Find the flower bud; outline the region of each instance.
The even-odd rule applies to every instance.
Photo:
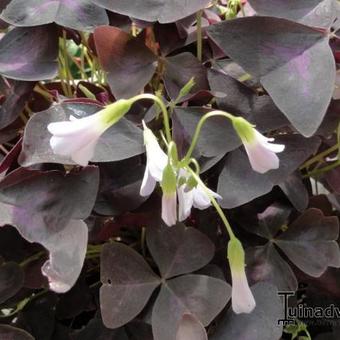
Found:
[[[50,145],[54,153],[60,155],[70,157],[74,162],[85,167],[94,155],[95,148],[100,137],[104,132],[123,117],[129,110],[131,106],[131,100],[119,100],[114,103],[107,106],[103,109],[93,115],[78,119],[70,115],[70,121],[52,122],[47,127],[48,131],[52,134],[50,141]]]
[[[110,126],[118,122],[130,109],[133,103],[132,99],[127,100],[125,99],[121,99],[107,106],[102,110],[97,113],[101,115],[101,116],[105,124],[109,124]]]
[[[181,89],[178,96],[178,99],[180,99],[184,97],[189,94],[192,89],[195,85],[195,81],[193,76]]]
[[[162,200],[162,218],[165,223],[169,226],[176,224],[177,216],[177,197],[176,193],[177,179],[176,173],[169,162],[164,169],[163,174],[161,185],[163,193]]]
[[[161,148],[158,142],[156,137],[150,129],[146,125],[143,120],[143,132],[144,142],[146,149],[146,155],[147,161],[144,175],[140,191],[140,196],[148,196],[152,193],[155,188],[157,182],[161,182],[163,176],[163,172],[168,162],[168,157],[165,153]]]
[[[249,287],[247,279],[245,272],[245,255],[244,250],[241,243],[238,239],[234,237],[229,241],[228,246],[228,259],[229,261],[232,279],[232,306],[233,310],[236,314],[245,313],[250,313],[255,308],[256,304],[252,293]]]
[[[264,173],[272,169],[277,169],[279,166],[279,159],[276,154],[283,151],[286,145],[278,144],[274,144],[268,143],[274,141],[274,138],[268,138],[264,136],[254,128],[255,127],[242,117],[233,117],[232,122],[233,126],[243,143],[253,170],[260,173]]]

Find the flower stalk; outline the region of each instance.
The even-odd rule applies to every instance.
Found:
[[[202,47],[203,43],[202,26],[202,18],[203,10],[199,10],[201,11],[198,11],[196,17],[197,21],[196,25],[197,31],[197,58],[201,63],[202,59],[202,52],[203,48]]]
[[[158,97],[152,94],[140,94],[130,99],[134,102],[136,102],[140,100],[151,100],[155,102],[160,108],[162,112],[166,138],[168,143],[170,143],[172,139],[171,136],[170,122],[168,112],[166,107],[163,101]]]
[[[198,141],[201,130],[204,124],[209,118],[219,116],[229,119],[231,122],[235,131],[241,140],[245,148],[251,165],[254,171],[261,173],[264,173],[272,169],[277,169],[279,166],[279,159],[275,154],[284,151],[285,146],[280,144],[271,144],[270,142],[274,141],[274,138],[268,138],[264,136],[256,130],[254,125],[250,124],[247,120],[242,117],[238,117],[226,112],[217,110],[208,113],[203,116],[198,123],[192,139],[192,141],[187,153],[181,162],[181,166],[187,166]]]
[[[212,204],[216,210],[224,224],[228,233],[230,239],[236,239],[236,237],[229,222],[226,217],[217,201],[210,191],[206,186],[199,176],[189,167],[187,167],[187,169],[191,174],[192,176],[197,182],[199,184],[204,188],[206,194],[209,198]]]
[[[204,124],[209,118],[214,117],[221,116],[226,118],[230,120],[232,120],[234,116],[226,112],[215,110],[217,111],[212,111],[202,116],[196,127],[194,134],[192,138],[192,141],[188,150],[185,156],[181,162],[181,165],[184,166],[188,165],[189,162],[193,152],[197,144],[200,133],[202,128]]]

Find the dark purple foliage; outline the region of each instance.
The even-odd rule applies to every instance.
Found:
[[[338,0],[242,0],[235,6],[236,1],[182,0],[2,0],[0,6],[0,340],[226,340],[291,340],[290,328],[277,324],[285,315],[278,291],[292,291],[297,295],[289,301],[292,306],[340,306],[340,261],[339,238],[340,186],[340,112],[339,79],[340,47],[339,28],[340,6]],[[187,153],[201,117],[212,111],[219,110],[247,119],[261,134],[286,147],[279,155],[279,167],[262,174],[253,170],[242,141],[229,120],[217,115],[204,122],[192,155],[203,182],[223,197],[217,201],[245,249],[246,275],[257,306],[251,314],[234,314],[232,307],[232,281],[227,255],[228,236],[220,218],[213,206],[201,211],[193,208],[187,219],[171,227],[165,226],[161,218],[162,190],[158,184],[151,196],[140,196],[140,190],[148,160],[143,139],[143,119],[158,139],[163,151],[168,143],[160,107],[146,99],[133,104],[126,114],[99,137],[88,166],[81,167],[69,156],[55,153],[47,126],[51,123],[88,117],[121,99],[128,99],[142,93],[155,94],[166,105],[170,118],[170,132],[181,159]],[[313,339],[339,339],[338,319],[303,319]],[[79,140],[73,139],[65,148],[76,145]]]

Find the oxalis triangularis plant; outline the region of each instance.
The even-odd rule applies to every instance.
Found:
[[[339,339],[338,314],[323,311],[339,308],[339,161],[339,103],[337,62],[339,58],[338,17],[340,6],[336,0],[220,0],[159,0],[152,2],[137,0],[24,0],[9,0],[0,3],[2,36],[0,40],[1,107],[0,112],[0,339],[20,339],[217,340],[230,338],[243,340],[308,339]],[[282,300],[282,292],[291,295],[289,306],[297,308],[290,314]],[[297,313],[307,307],[319,315]]]

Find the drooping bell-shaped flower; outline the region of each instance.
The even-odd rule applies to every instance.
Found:
[[[123,117],[129,110],[131,106],[131,101],[122,99],[108,106],[96,113],[90,116],[78,119],[70,115],[70,121],[52,122],[47,127],[48,131],[52,134],[50,141],[50,146],[55,154],[64,156],[68,156],[76,163],[85,167],[94,155],[95,147],[100,136],[110,127]]]
[[[143,125],[144,133],[143,131],[144,142],[146,149],[146,166],[144,175],[140,191],[140,196],[149,196],[153,191],[157,182],[161,182],[162,180],[164,168],[166,167],[168,161],[168,157],[165,152],[161,148],[156,137],[150,129],[146,125],[143,120]]]
[[[164,169],[162,179],[161,185],[163,194],[162,197],[162,210],[161,215],[164,222],[169,226],[175,225],[177,220],[177,193],[176,195],[177,178],[176,173],[169,161]]]
[[[249,287],[245,271],[245,255],[244,250],[241,243],[238,239],[234,237],[229,241],[228,246],[228,258],[230,266],[232,281],[232,307],[233,311],[237,314],[244,313],[248,313],[252,312],[256,305],[256,303],[252,293]]]
[[[178,196],[179,207],[178,211],[179,221],[184,221],[190,215],[192,207],[202,210],[206,209],[211,205],[211,201],[206,191],[207,190],[211,196],[217,199],[222,199],[222,197],[213,191],[209,189],[204,189],[201,184],[197,183],[188,173],[185,169],[180,169],[179,174],[180,179],[177,190]],[[183,180],[183,183],[180,181]]]
[[[279,159],[276,154],[281,152],[285,149],[285,145],[279,144],[273,144],[274,138],[268,138],[264,136],[254,128],[255,127],[242,117],[234,117],[232,121],[234,128],[238,134],[243,143],[253,170],[260,173],[264,173],[272,169],[277,169],[279,166]]]

